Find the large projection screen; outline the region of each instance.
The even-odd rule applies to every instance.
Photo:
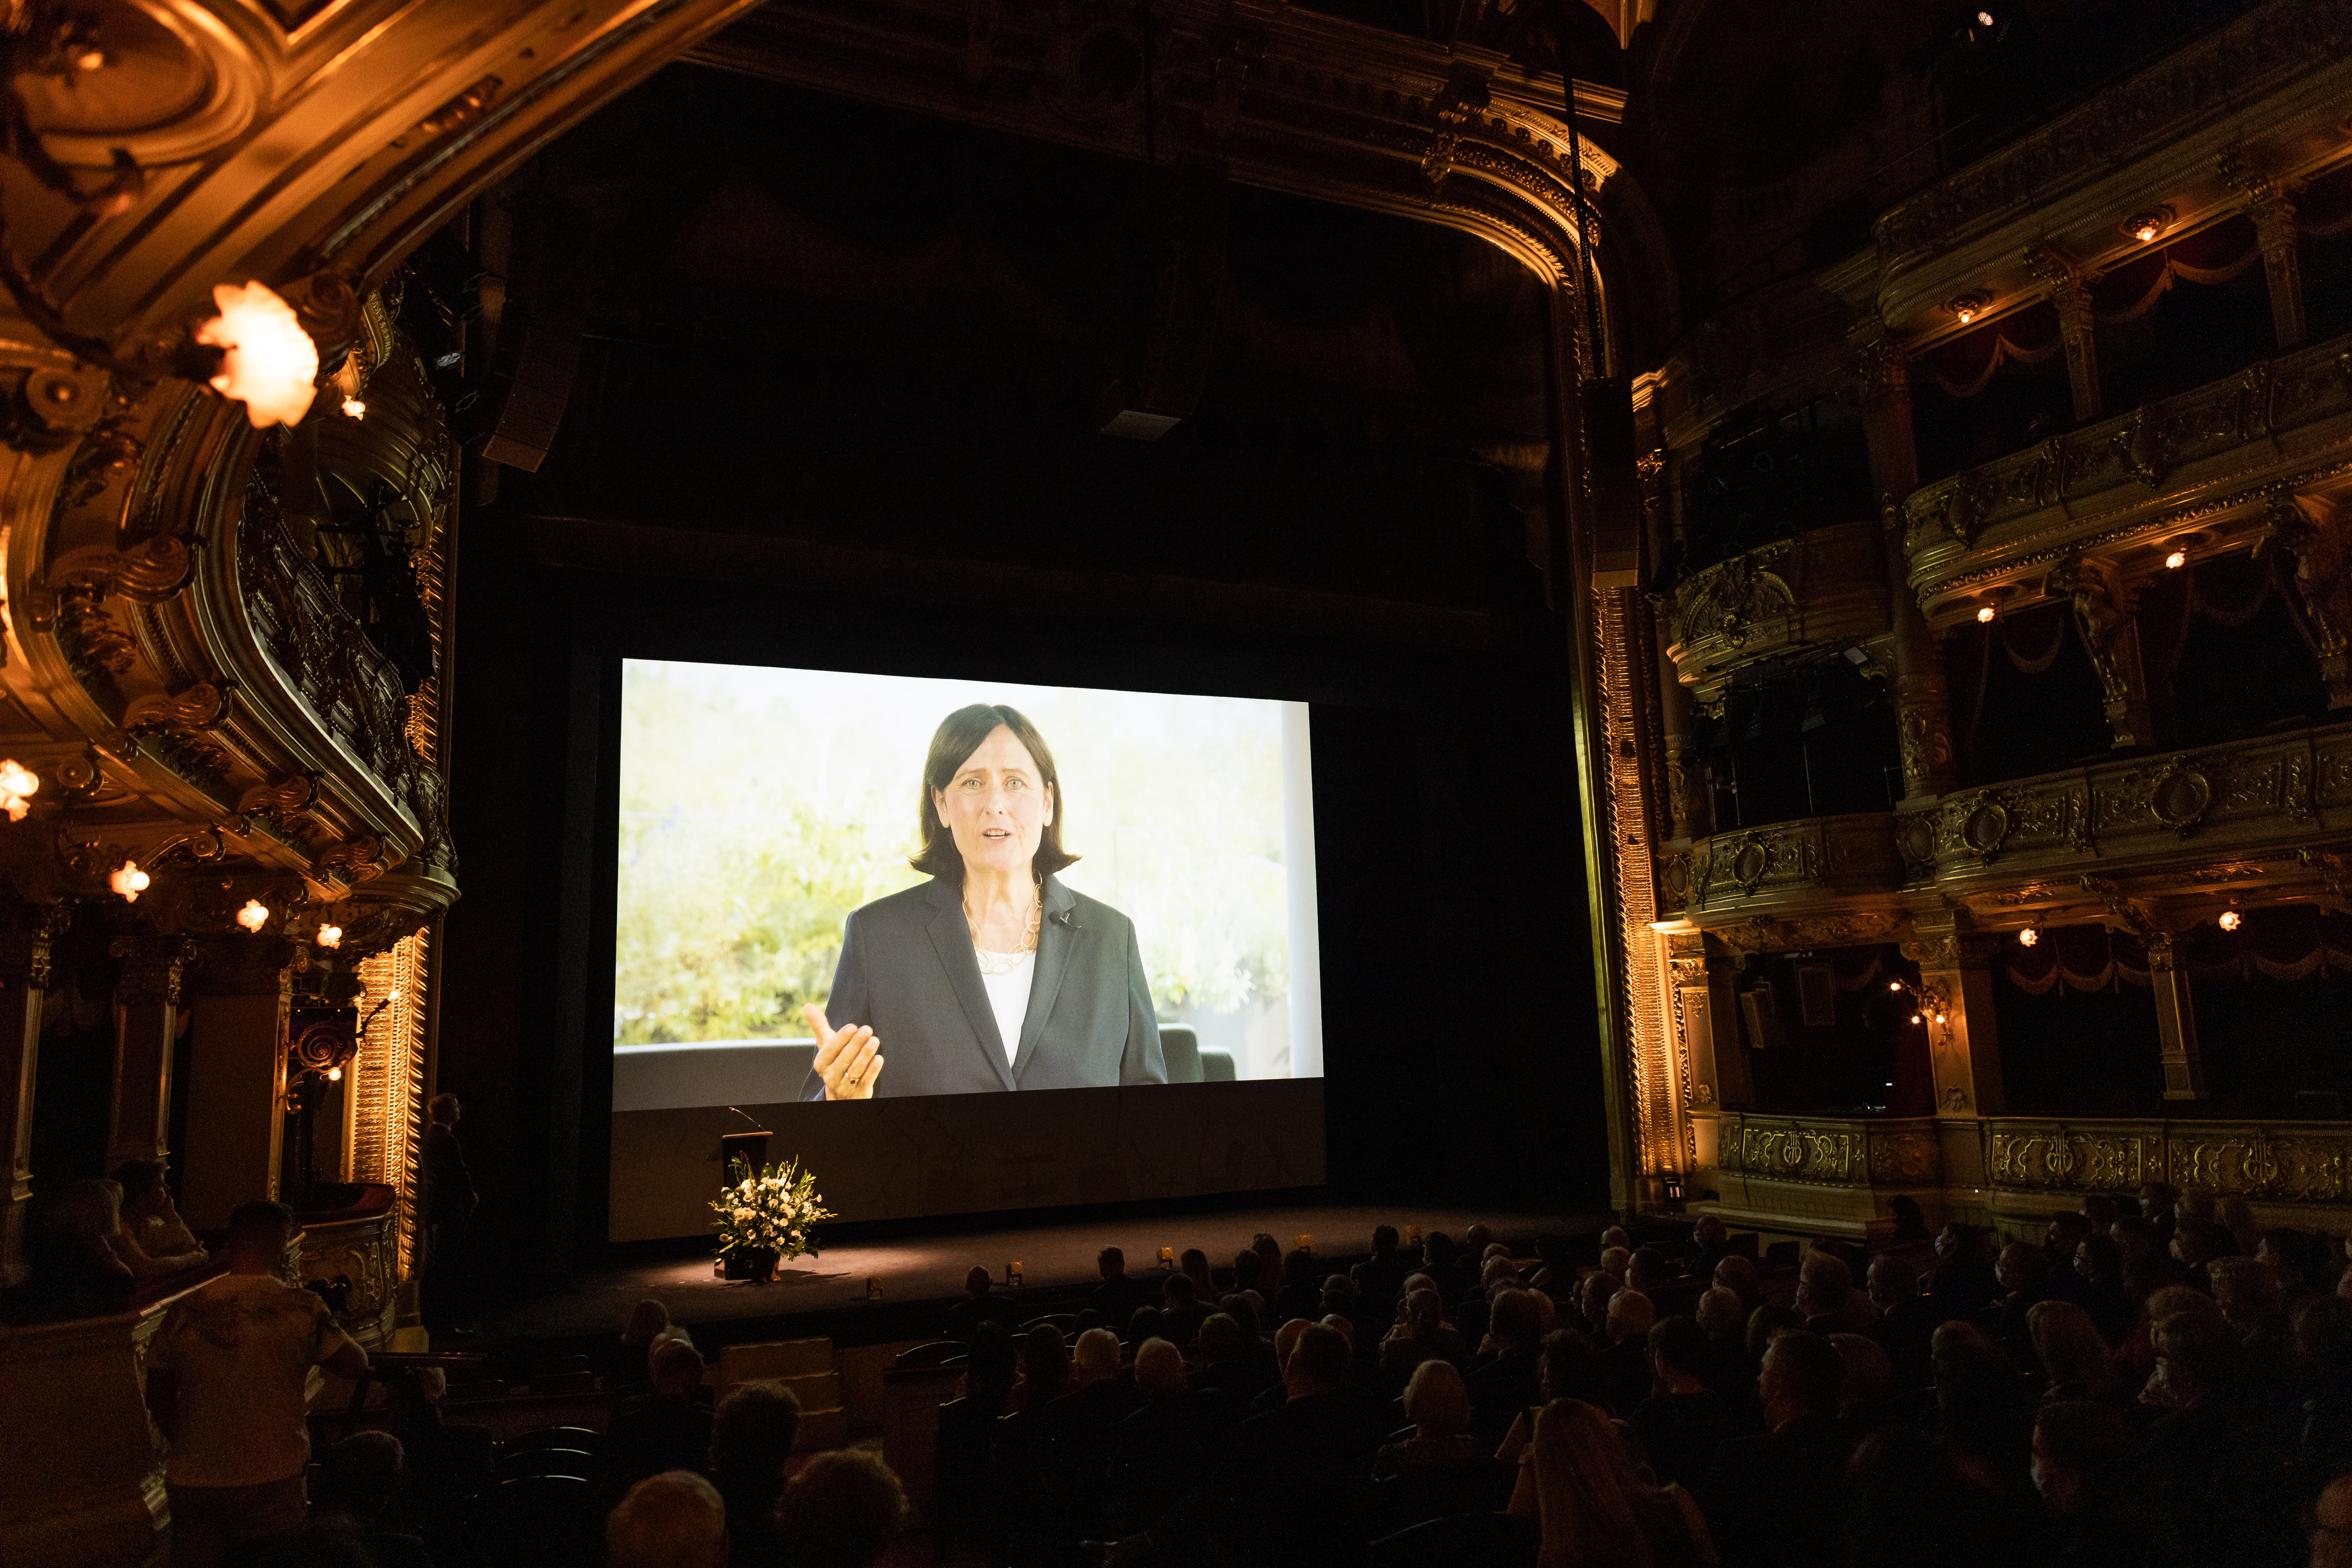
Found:
[[[1322,1181],[1321,1031],[1309,714],[1304,702],[630,658],[623,661],[614,961],[611,1239],[640,1240],[706,1232],[722,1132],[769,1130],[771,1156],[803,1158],[845,1218],[874,1219],[1309,1185]],[[880,1062],[861,1091],[819,1059],[822,1026],[841,1032],[843,1063],[871,1028]],[[1032,910],[1032,927],[976,925],[971,889],[992,889]],[[1067,864],[1045,874],[1056,835]]]

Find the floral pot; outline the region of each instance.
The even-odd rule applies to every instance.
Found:
[[[779,1260],[779,1254],[772,1249],[756,1249],[735,1247],[727,1252],[725,1278],[730,1280],[748,1280],[763,1283],[771,1281],[774,1277]]]

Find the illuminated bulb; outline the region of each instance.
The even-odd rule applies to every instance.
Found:
[[[386,998],[388,1003],[396,1004],[401,1000],[402,992],[396,988],[389,992]]]
[[[1980,10],[1977,14],[1976,18],[1979,25],[1983,26],[1990,27],[1996,25],[1996,19],[1992,14],[1988,11]]]
[[[241,288],[225,284],[215,287],[214,297],[219,314],[198,326],[194,338],[198,343],[221,346],[225,351],[221,373],[211,379],[211,387],[226,398],[246,403],[249,421],[256,429],[299,422],[312,405],[319,365],[316,344],[302,329],[292,309],[269,288],[257,281]]]
[[[341,404],[341,412],[348,417],[356,420],[364,419],[368,405],[361,399],[356,397],[345,397]]]
[[[2168,554],[2164,560],[2165,566],[2169,569],[2179,569],[2185,565],[2187,560],[2186,552],[2176,550]]]
[[[236,923],[250,932],[258,932],[270,918],[271,911],[257,900],[249,899],[236,917]]]
[[[1981,608],[1977,612],[1977,620],[1981,624],[1988,624],[1994,620],[1996,613],[1992,607],[1988,605]]]
[[[152,883],[150,874],[138,867],[135,861],[127,859],[122,866],[110,874],[109,883],[110,889],[129,902],[135,902],[141,892],[146,890]]]
[[[2225,910],[2218,919],[2217,923],[2223,931],[2236,931],[2242,923],[2242,917],[2237,910]]]
[[[13,759],[0,760],[0,806],[12,821],[23,821],[29,811],[29,797],[40,788],[39,776]]]
[[[331,1067],[326,1073],[326,1077],[329,1081],[340,1081],[342,1077],[342,1069],[339,1067]]]
[[[2144,222],[2133,231],[2136,237],[2143,243],[2152,241],[2160,230],[2155,224]]]
[[[1891,993],[1898,993],[1903,989],[1901,981],[1890,981],[1888,988]]]
[[[1947,1015],[1940,1012],[1935,1015],[1935,1020],[1938,1025],[1947,1022]]]
[[[2038,929],[2028,927],[2020,931],[2017,940],[2021,945],[2029,948],[2036,945],[2040,938]]]
[[[343,933],[341,927],[331,925],[320,925],[316,935],[316,942],[320,947],[331,950],[339,948]]]
[[[101,49],[92,48],[85,51],[76,58],[74,63],[77,68],[86,73],[95,72],[104,68],[107,63],[107,57]]]
[[[1923,1022],[1922,1016],[1918,1014],[1915,1013],[1910,1019],[1910,1023],[1914,1025],[1917,1025]]]
[[[1970,324],[1976,318],[1977,312],[1974,307],[1963,306],[1957,312],[1957,320],[1963,325]]]

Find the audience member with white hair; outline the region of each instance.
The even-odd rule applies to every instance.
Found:
[[[687,1470],[670,1470],[638,1480],[608,1516],[605,1531],[607,1568],[726,1568],[730,1554],[724,1504],[718,1490],[701,1476]]]
[[[1381,1478],[1477,1460],[1487,1452],[1469,1432],[1471,1411],[1467,1388],[1458,1369],[1446,1360],[1433,1359],[1421,1363],[1413,1371],[1403,1395],[1403,1409],[1413,1428],[1412,1436],[1382,1446],[1374,1460],[1373,1476]]]

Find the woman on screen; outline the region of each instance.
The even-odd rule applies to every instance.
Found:
[[[974,705],[951,713],[935,732],[925,766],[920,810],[922,848],[912,863],[932,880],[864,906],[850,915],[827,1007],[803,1009],[819,1047],[800,1098],[808,1101],[1166,1082],[1166,1068],[1132,922],[1112,908],[1067,889],[1053,874],[1076,860],[1059,844],[1060,785],[1049,749],[1028,719],[1008,705]]]

